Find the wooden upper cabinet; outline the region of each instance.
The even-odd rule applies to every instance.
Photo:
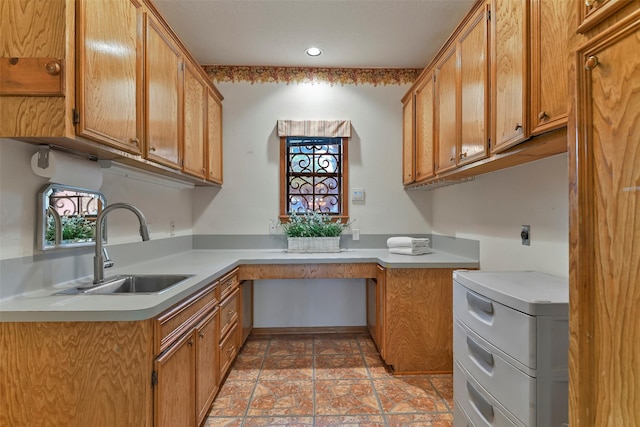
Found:
[[[415,92],[415,169],[416,181],[420,181],[431,177],[435,175],[434,162],[434,133],[435,129],[434,124],[434,74],[431,72],[424,76],[422,82],[417,85]]]
[[[223,168],[222,109],[221,97],[213,89],[207,88],[207,100],[206,105],[207,113],[206,130],[207,138],[206,142],[207,162],[207,180],[219,184],[223,184]]]
[[[412,91],[403,98],[403,172],[403,184],[407,185],[415,181],[414,171],[415,167],[414,163],[415,159],[415,147],[414,106],[414,93]]]
[[[593,28],[607,19],[620,9],[637,0],[578,0],[577,2],[579,6],[579,21],[578,32],[583,33]]]
[[[462,31],[458,43],[461,112],[460,119],[460,137],[458,151],[458,165],[468,163],[486,157],[488,153],[489,129],[489,50],[489,7],[487,3],[484,8],[480,8]]]
[[[546,0],[536,0],[531,3],[531,114],[530,119],[532,135],[537,135],[566,125],[568,114],[568,80],[569,66],[573,56],[570,46],[571,34],[575,32],[567,22],[574,22],[576,10],[575,4],[568,1]]]
[[[146,154],[147,158],[163,165],[179,169],[181,168],[181,156],[180,143],[182,136],[181,127],[182,101],[181,97],[183,60],[182,55],[176,44],[158,21],[148,13],[146,19],[145,73],[146,109],[145,126]]]
[[[143,85],[142,80],[142,20],[143,12],[141,3],[135,0],[114,1],[110,0],[82,0],[77,3],[77,62],[77,101],[78,121],[76,134],[134,154],[142,154]]]
[[[493,0],[491,8],[492,29],[491,33],[492,49],[492,76],[491,80],[492,92],[492,152],[498,152],[524,141],[528,136],[527,116],[528,90],[528,14],[529,2],[524,0]]]
[[[195,66],[188,62],[185,62],[184,84],[184,154],[183,171],[190,174],[204,179],[206,177],[205,136],[205,122],[206,118],[205,101],[205,84],[201,76]]]
[[[436,65],[435,69],[436,77],[436,104],[435,113],[436,117],[437,151],[438,153],[436,165],[436,172],[441,173],[452,169],[456,167],[456,152],[458,140],[458,112],[459,100],[457,89],[457,58],[455,46],[452,46],[450,50],[444,55],[440,63]]]

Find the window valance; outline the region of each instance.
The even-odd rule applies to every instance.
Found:
[[[351,120],[304,120],[300,121],[294,120],[277,120],[277,134],[284,137],[289,136],[324,137],[342,137],[351,138]]]

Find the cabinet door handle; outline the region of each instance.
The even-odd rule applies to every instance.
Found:
[[[136,146],[140,145],[139,144],[139,138],[135,137],[136,138],[132,138],[131,137],[130,142]]]
[[[470,292],[467,292],[466,298],[470,306],[474,308],[478,309],[488,314],[493,314],[493,308],[492,301],[477,295]]]
[[[520,124],[518,122],[515,126],[515,131],[521,130],[524,127]]]
[[[156,148],[152,146],[152,147],[149,148],[150,153],[151,152],[155,152],[156,150]]]
[[[200,332],[199,335],[200,338],[204,338],[204,333],[202,332]]]
[[[464,152],[460,153],[460,159],[463,159],[467,157],[467,152]]]
[[[454,162],[455,161],[455,157],[453,156],[451,157],[450,158],[450,162]]]
[[[472,384],[467,381],[467,389],[471,400],[475,407],[478,411],[488,423],[492,425],[492,421],[494,416],[493,406],[488,402],[485,399],[480,393]]]
[[[538,115],[538,119],[541,121],[545,119],[547,117],[547,113],[545,111],[541,111]]]
[[[598,57],[594,55],[590,55],[585,62],[585,69],[588,70],[593,70],[599,63]]]
[[[491,352],[483,347],[479,344],[474,341],[470,336],[467,336],[467,339],[466,339],[469,350],[475,355],[476,355],[489,366],[493,366],[494,362],[493,356]]]
[[[193,340],[189,340],[188,343],[189,346],[193,346],[194,343]]]

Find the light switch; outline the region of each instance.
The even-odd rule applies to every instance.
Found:
[[[363,188],[354,188],[352,192],[352,201],[364,201],[365,196]]]

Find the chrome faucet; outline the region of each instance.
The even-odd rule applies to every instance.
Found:
[[[114,203],[104,208],[97,217],[95,229],[95,243],[94,270],[94,278],[93,283],[98,284],[104,280],[104,270],[105,266],[111,267],[113,264],[106,253],[103,248],[102,236],[102,232],[106,215],[110,212],[117,209],[126,209],[132,211],[137,217],[140,224],[140,234],[143,241],[149,241],[149,234],[146,220],[144,215],[139,209],[132,205],[127,203]],[[108,262],[106,266],[103,254],[105,254]]]

